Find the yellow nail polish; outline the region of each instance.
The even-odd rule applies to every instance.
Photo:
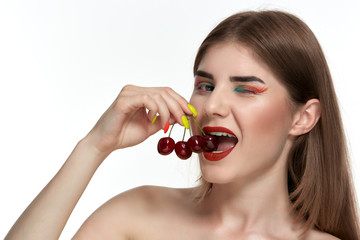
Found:
[[[195,108],[190,104],[188,104],[188,109],[192,112],[194,117],[198,116],[197,115],[197,112]]]
[[[157,118],[157,116],[156,114],[152,121],[152,124],[154,124]]]
[[[182,116],[182,122],[185,128],[188,129],[189,129],[189,123],[186,117],[187,116]]]

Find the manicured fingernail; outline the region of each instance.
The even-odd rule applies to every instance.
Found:
[[[154,124],[157,118],[157,116],[156,114],[152,121],[152,124]]]
[[[167,122],[167,123],[164,128],[164,133],[166,133],[167,132],[169,128],[170,122]]]
[[[195,108],[190,104],[188,104],[188,109],[192,112],[194,117],[198,116],[197,115],[197,112]]]
[[[186,115],[182,116],[182,122],[185,128],[188,129],[189,129],[189,123],[186,116],[184,116]]]

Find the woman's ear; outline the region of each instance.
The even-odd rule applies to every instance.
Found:
[[[295,114],[292,127],[288,135],[297,136],[307,133],[315,126],[319,119],[321,114],[321,105],[319,100],[317,99],[310,99],[303,105],[299,107]]]

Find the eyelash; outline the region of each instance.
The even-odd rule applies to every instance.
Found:
[[[268,89],[265,87],[260,87],[260,88],[252,86],[241,85],[234,89],[234,91],[244,93],[257,94],[265,92]]]
[[[267,89],[266,87],[262,87],[260,88],[252,86],[242,85],[240,85],[233,90],[236,92],[250,94],[257,94],[265,92]],[[214,87],[215,88],[213,84],[209,83],[198,83],[196,87],[197,90],[205,92],[209,91],[213,91]],[[211,90],[207,89],[203,89],[206,88],[211,88]]]
[[[196,89],[204,92],[210,91],[214,91],[212,90],[216,87],[212,86],[214,85],[210,83],[206,83],[202,82],[203,83],[198,83],[196,87]],[[212,88],[211,90],[207,89],[203,89],[206,88]]]

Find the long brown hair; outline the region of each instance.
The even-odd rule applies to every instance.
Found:
[[[224,20],[212,30],[200,46],[194,65],[194,74],[197,70],[200,62],[210,47],[221,42],[235,42],[250,48],[262,61],[266,63],[288,91],[292,104],[298,105],[306,103],[309,99],[316,98],[320,101],[322,110],[320,120],[313,129],[308,133],[297,137],[290,152],[288,162],[288,183],[289,197],[298,221],[305,221],[304,228],[308,230],[315,228],[333,235],[344,240],[360,240],[359,224],[351,174],[340,112],[329,69],[320,45],[310,28],[298,18],[288,13],[277,11],[267,11],[255,12],[251,11],[236,14]],[[203,179],[198,194],[201,199],[205,198],[212,185]]]

